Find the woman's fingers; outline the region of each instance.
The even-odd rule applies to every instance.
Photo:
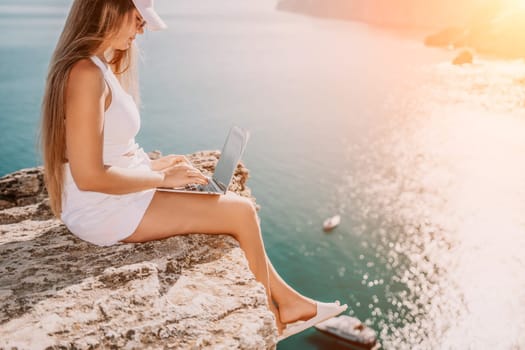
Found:
[[[191,177],[195,177],[200,179],[203,180],[207,181],[209,179],[204,175],[200,172],[200,171],[196,169],[195,170],[191,169],[193,170],[187,170],[187,175]]]
[[[171,154],[167,156],[166,157],[171,159],[174,164],[181,163],[183,162],[188,164],[188,165],[192,166],[191,162],[188,160],[186,156],[182,155],[179,155]]]
[[[202,175],[201,171],[194,167],[185,163],[181,163],[183,164],[179,164],[173,165],[167,169],[172,169],[176,170],[177,169],[184,170],[189,174],[191,173],[200,174]]]
[[[197,171],[188,170],[186,175],[189,179],[190,183],[208,184],[208,179],[204,175]]]
[[[206,176],[202,174],[203,173],[199,170],[186,164],[180,164],[172,167],[172,168],[184,170],[184,174],[189,177],[193,178],[197,178],[203,180],[207,182],[208,180]]]
[[[194,170],[191,169],[186,171],[186,175],[192,177],[198,177],[202,175],[201,173],[195,170]]]
[[[198,183],[207,184],[209,181],[209,179],[205,176],[201,174],[201,175],[194,177],[192,178],[195,179],[196,179],[196,180],[200,182]]]
[[[208,178],[202,174],[199,170],[188,164],[184,162],[169,167],[162,171],[169,175],[170,180],[168,182],[173,186],[177,186],[184,185],[192,183],[207,184],[208,182]]]
[[[171,166],[170,165],[170,169],[181,169],[190,170],[195,169],[195,168],[185,163],[178,163],[180,164],[175,164]]]
[[[173,165],[169,167],[168,166],[168,170],[176,171],[178,170],[183,171],[184,175],[195,177],[199,177],[203,179],[207,179],[207,177],[203,175],[201,171],[191,165],[189,165],[185,163],[181,163],[179,164]]]

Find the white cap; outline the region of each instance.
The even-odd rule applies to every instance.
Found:
[[[154,0],[132,0],[136,8],[142,16],[146,23],[146,28],[150,30],[155,31],[161,30],[167,28],[167,26],[154,9]]]

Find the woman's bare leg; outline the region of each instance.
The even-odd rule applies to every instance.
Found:
[[[255,208],[249,199],[241,197],[233,193],[222,196],[215,196],[162,192],[156,192],[152,201],[136,231],[123,242],[142,242],[167,238],[174,235],[192,233],[223,234],[229,234],[237,239],[247,258],[249,265],[257,280],[265,286],[270,308],[275,315],[278,327],[281,331],[283,326],[281,322],[279,312],[290,321],[308,318],[312,313],[312,304],[299,303],[293,303],[294,292],[300,295],[282,281],[269,262],[266,255]],[[272,302],[274,296],[278,305],[283,305],[278,312]],[[294,306],[295,311],[291,313],[283,312],[284,308]],[[282,297],[278,295],[272,296],[272,281],[276,294],[283,293]]]
[[[280,319],[284,324],[300,320],[306,320],[316,315],[317,310],[313,300],[304,296],[288,285],[280,276],[269,259],[267,259],[270,281],[271,294],[278,306]]]

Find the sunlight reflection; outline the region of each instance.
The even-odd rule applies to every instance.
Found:
[[[507,64],[484,62],[461,70],[448,64],[430,68],[426,73],[432,77],[427,86],[402,86],[403,94],[393,95],[391,103],[385,104],[390,116],[367,154],[348,144],[349,158],[355,163],[354,170],[347,178],[346,196],[350,198],[349,210],[358,222],[375,222],[376,227],[359,229],[353,234],[359,235],[365,233],[373,238],[373,245],[392,274],[386,283],[385,296],[389,305],[373,311],[370,322],[376,324],[386,348],[503,348],[525,346],[524,299],[525,281],[524,272],[525,227],[522,215],[525,210],[525,163],[522,158],[525,153],[525,114],[522,109],[525,91],[522,80],[525,75],[525,65],[522,61]],[[374,276],[368,274],[362,277],[365,284]],[[402,95],[410,97],[411,101],[402,101]]]

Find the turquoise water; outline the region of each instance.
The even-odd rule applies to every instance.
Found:
[[[252,130],[244,162],[251,172],[248,184],[261,207],[260,215],[268,254],[285,279],[302,293],[320,300],[338,299],[350,305],[350,312],[379,331],[384,348],[392,349],[433,348],[509,349],[525,347],[524,259],[520,255],[525,247],[523,166],[525,119],[522,112],[524,62],[482,62],[463,69],[450,66],[451,53],[424,48],[418,40],[376,30],[361,24],[313,19],[274,11],[273,4],[262,1],[158,1],[158,7],[170,28],[162,33],[148,33],[138,41],[144,53],[141,65],[142,95],[142,128],[137,140],[145,149],[180,154],[221,147],[230,125],[237,124]],[[40,163],[35,143],[39,107],[47,64],[67,12],[68,0],[47,2],[4,0],[0,6],[0,175]],[[344,345],[311,329],[279,344],[278,349],[347,349]],[[336,213],[342,214],[342,224],[329,235],[321,231],[322,220]]]

